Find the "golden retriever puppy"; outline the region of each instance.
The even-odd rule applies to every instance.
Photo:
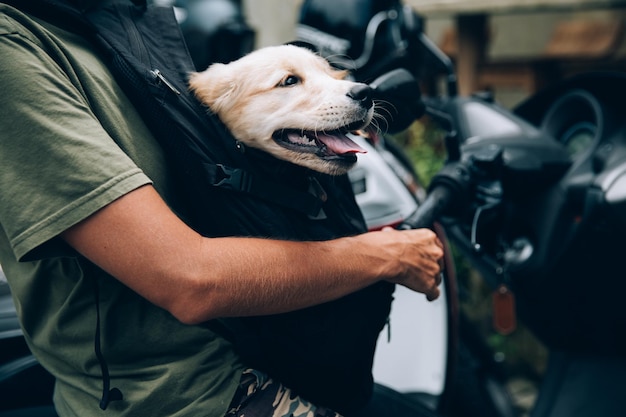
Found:
[[[214,64],[204,71],[191,74],[189,84],[192,91],[201,102],[217,115],[237,140],[248,146],[258,148],[280,159],[331,175],[345,174],[356,162],[358,153],[365,151],[345,135],[349,132],[364,128],[371,122],[374,112],[371,88],[365,84],[345,80],[346,72],[333,69],[325,59],[305,48],[292,45],[283,45],[259,49],[229,64]]]

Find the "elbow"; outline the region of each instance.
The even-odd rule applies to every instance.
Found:
[[[182,303],[182,305],[173,306],[167,309],[180,323],[187,325],[198,325],[219,317],[214,313],[207,308],[195,308],[186,303]]]
[[[199,271],[205,271],[207,268],[182,268],[178,265],[174,270],[168,269],[154,275],[158,277],[153,279],[146,297],[162,308],[166,310],[180,322],[186,325],[197,325],[222,316],[226,313],[224,307],[229,304],[219,287],[217,280],[207,278],[207,274]],[[209,276],[214,277],[214,273]]]
[[[166,308],[177,320],[186,325],[198,325],[221,316],[215,307],[216,303],[213,299],[213,294],[205,289],[202,291],[192,290],[188,291],[184,291],[171,299]]]

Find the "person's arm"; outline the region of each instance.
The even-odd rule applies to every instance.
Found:
[[[439,295],[439,263],[443,255],[441,244],[431,230],[377,232],[323,242],[300,242],[245,238],[204,238],[188,227],[170,210],[151,186],[144,186],[125,195],[63,233],[63,238],[79,252],[148,300],[166,309],[182,322],[194,324],[218,317],[269,314],[290,311],[335,299],[383,279],[395,282],[424,293],[432,300]]]

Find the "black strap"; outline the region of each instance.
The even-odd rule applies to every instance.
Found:
[[[214,186],[241,192],[247,193],[251,195],[301,212],[309,216],[316,217],[321,211],[325,196],[321,193],[317,195],[297,190],[284,184],[271,181],[251,174],[247,171],[242,169],[229,167],[222,164],[217,164],[203,163],[204,172],[208,177],[209,183]]]
[[[117,388],[110,388],[110,376],[107,363],[101,350],[100,312],[99,293],[99,289],[97,279],[94,279],[94,292],[96,311],[96,326],[94,342],[94,347],[95,353],[101,368],[101,370],[103,385],[102,397],[99,405],[102,410],[106,410],[106,409],[111,401],[118,401],[123,399],[123,393]]]

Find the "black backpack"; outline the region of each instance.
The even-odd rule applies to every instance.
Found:
[[[218,120],[207,112],[187,90],[188,73],[194,70],[172,9],[131,4],[127,1],[108,2],[103,6],[83,11],[75,8],[70,1],[41,0],[24,2],[14,0],[15,6],[35,14],[42,14],[48,20],[57,18],[60,26],[88,35],[95,41],[110,69],[167,153],[184,204],[179,213],[191,227],[206,236],[251,236],[297,240],[324,240],[366,232],[366,226],[356,202],[347,175],[335,177],[317,173],[279,160],[238,143]],[[376,341],[388,317],[394,286],[384,281],[335,301],[289,313],[267,316],[221,320],[207,324],[233,340],[247,364],[266,372],[305,398],[347,414],[363,406],[371,395],[373,384],[371,370]]]

